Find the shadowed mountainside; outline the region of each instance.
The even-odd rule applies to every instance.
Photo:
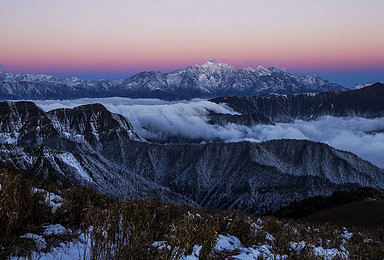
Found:
[[[108,111],[101,105],[97,104],[81,106],[73,109],[57,109],[46,113],[31,102],[0,102],[1,141],[0,150],[1,167],[35,171],[38,175],[72,183],[79,183],[113,195],[143,198],[158,197],[166,201],[172,201],[223,209],[238,209],[256,213],[263,213],[276,210],[292,202],[319,195],[326,196],[338,190],[353,189],[366,186],[377,188],[384,188],[384,171],[350,153],[337,150],[325,144],[301,140],[277,140],[260,143],[243,142],[235,143],[214,143],[195,145],[161,145],[145,142],[134,130],[126,118]]]
[[[212,102],[225,104],[237,112],[246,115],[256,113],[262,114],[274,122],[290,122],[296,119],[307,120],[315,119],[325,115],[337,117],[357,116],[358,117],[371,118],[384,117],[384,84],[380,83],[376,83],[372,85],[361,89],[339,92],[333,92],[297,94],[291,95],[268,94],[260,96],[256,96],[240,98],[235,96],[211,99]]]

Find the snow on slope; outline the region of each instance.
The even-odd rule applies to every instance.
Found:
[[[273,66],[267,69],[260,66],[255,69],[251,68],[238,69],[228,64],[208,62],[200,66],[196,65],[179,69],[173,72],[165,73],[156,71],[142,72],[124,80],[94,80],[88,81],[79,79],[75,77],[69,78],[61,78],[45,75],[37,75],[29,74],[23,75],[4,72],[0,72],[0,99],[30,99],[34,100],[43,99],[69,99],[89,97],[109,97],[114,96],[140,98],[155,98],[176,100],[198,98],[217,97],[231,95],[241,96],[256,95],[275,92],[280,93],[293,93],[314,92],[335,91],[346,90],[342,86],[331,83],[316,76],[307,76],[292,73],[285,69],[279,69]]]
[[[77,172],[77,174],[87,181],[89,182],[93,182],[92,178],[89,175],[72,153],[60,153],[62,154],[58,154],[57,156],[62,162],[71,167]]]

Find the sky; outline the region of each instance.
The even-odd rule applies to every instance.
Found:
[[[41,73],[59,76],[77,76],[84,79],[105,78],[113,79],[126,78],[141,71],[158,70],[164,72],[172,71],[178,68],[202,63],[210,59],[231,64],[238,68],[264,66],[284,67],[293,72],[305,74],[316,74],[331,81],[347,86],[374,81],[384,81],[384,17],[382,13],[384,9],[384,0],[289,0],[203,0],[67,0],[63,1],[41,0],[0,0],[0,70],[21,73]]]

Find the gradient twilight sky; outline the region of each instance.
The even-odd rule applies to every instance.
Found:
[[[125,78],[143,70],[158,70],[166,72],[190,65],[200,64],[209,59],[227,62],[239,68],[245,67],[270,66],[285,67],[291,71],[306,74],[317,74],[331,81],[348,86],[371,81],[384,81],[384,0],[376,0],[201,0],[67,0],[63,1],[45,0],[0,0],[0,70],[21,73],[41,73],[62,76],[77,76],[84,79],[99,78]]]

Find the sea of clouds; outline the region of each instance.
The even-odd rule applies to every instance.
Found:
[[[47,111],[57,108],[68,107],[73,107],[84,104],[101,103],[110,111],[121,114],[128,118],[138,133],[143,137],[152,141],[165,142],[175,137],[184,140],[212,141],[221,140],[227,142],[233,142],[245,140],[259,142],[274,139],[307,139],[326,143],[338,149],[349,151],[379,166],[384,168],[384,118],[369,119],[361,118],[339,118],[327,116],[310,121],[297,120],[291,123],[278,123],[274,125],[258,125],[250,127],[232,124],[221,126],[208,124],[208,110],[220,113],[236,114],[226,106],[203,100],[181,101],[175,102],[150,99],[108,98],[90,99],[83,99],[63,101],[54,100],[40,101],[34,101],[43,109]]]

